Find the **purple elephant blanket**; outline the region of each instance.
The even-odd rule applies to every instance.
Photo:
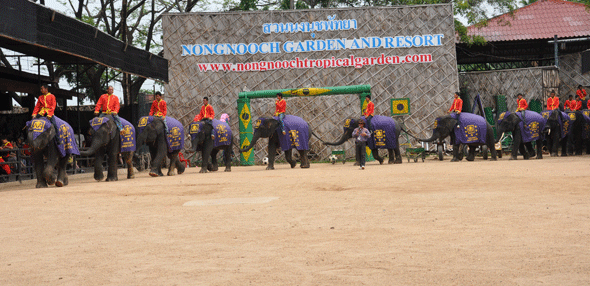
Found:
[[[214,148],[221,146],[231,145],[233,136],[232,132],[229,125],[225,122],[213,118],[212,123],[214,130],[215,137],[214,142]],[[202,125],[206,123],[202,121],[192,122],[189,126],[189,133],[191,137],[191,140],[194,140],[197,135],[202,129]],[[197,151],[201,150],[197,147]]]
[[[553,112],[557,112],[559,113],[557,117],[558,119],[559,124],[561,127],[561,134],[560,139],[562,139],[568,135],[571,131],[571,127],[573,123],[573,121],[567,113],[557,110],[552,110],[550,111],[546,110],[541,113],[546,122]],[[575,113],[574,115],[574,120],[575,118]]]
[[[54,115],[55,122],[58,127],[56,141],[57,147],[61,157],[67,156],[71,154],[78,155],[80,154],[74,136],[74,132],[71,126],[65,121],[61,119]],[[37,138],[40,134],[52,127],[50,120],[45,117],[41,117],[27,122],[26,126],[33,131],[33,139]]]
[[[130,152],[136,150],[136,142],[135,129],[133,125],[129,122],[119,116],[123,129],[120,131],[124,131],[120,135],[120,142],[121,147],[120,152]],[[104,124],[110,120],[110,118],[105,116],[100,117],[96,117],[89,121],[91,127],[96,131]]]
[[[395,121],[391,118],[386,116],[374,115],[371,121],[371,125],[373,132],[371,137],[367,141],[367,146],[371,149],[393,149],[398,147],[397,137],[395,133]],[[362,118],[366,125],[366,120],[364,116],[360,118]]]
[[[487,123],[484,117],[472,113],[468,113],[462,112],[459,116],[455,113],[450,114],[451,118],[459,120],[459,128],[454,128],[455,138],[455,144],[474,144],[472,143],[484,144],[486,143],[487,129]]]
[[[522,142],[526,143],[542,139],[542,132],[546,124],[546,119],[540,114],[536,112],[528,110],[525,110],[525,117],[523,121],[522,112],[514,112],[521,120],[519,123],[520,131],[521,129]],[[511,112],[504,112],[499,116],[498,123],[501,123],[504,118],[510,115]]]
[[[177,120],[171,117],[166,117],[166,120],[169,134],[167,134],[166,139],[168,147],[168,153],[176,150],[182,150],[184,147],[184,128],[182,124]],[[154,120],[154,116],[145,116],[140,118],[138,126],[138,134],[140,134],[146,126],[150,124]]]
[[[282,150],[286,151],[290,149],[295,148],[298,150],[309,150],[309,127],[306,121],[299,117],[292,115],[286,115],[283,121],[286,133],[287,134],[283,135],[281,130],[277,129],[276,134],[279,138],[279,142]],[[254,125],[254,129],[258,128],[264,124],[265,118],[259,118]],[[274,119],[278,121],[278,117],[273,117]]]
[[[584,118],[584,121],[582,138],[585,139],[589,139],[590,137],[590,110],[584,110],[583,109],[582,114]]]

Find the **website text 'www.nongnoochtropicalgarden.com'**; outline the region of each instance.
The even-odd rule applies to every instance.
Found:
[[[400,56],[388,56],[382,54],[378,57],[356,57],[352,55],[348,58],[337,58],[333,57],[324,59],[320,59],[296,58],[291,60],[265,61],[242,63],[204,63],[198,64],[200,72],[216,72],[220,71],[233,72],[264,71],[284,69],[297,69],[320,68],[350,67],[361,68],[365,66],[384,65],[393,65],[411,63],[428,63],[433,61],[431,54],[423,54]]]

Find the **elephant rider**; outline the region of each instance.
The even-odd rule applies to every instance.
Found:
[[[358,123],[358,127],[354,129],[352,135],[355,139],[355,148],[356,158],[360,165],[360,169],[365,169],[366,142],[370,136],[370,132],[365,126],[364,121],[360,118]]]
[[[214,118],[214,114],[215,116],[214,110],[212,106],[208,104],[208,97],[203,97],[203,104],[201,108],[200,113],[195,116],[193,121],[195,122],[203,120],[204,122],[212,126],[211,133],[211,138],[214,139],[215,137],[214,133],[214,129],[212,125],[212,121]]]
[[[574,100],[572,95],[568,96],[570,97],[569,103],[568,105],[569,111],[574,111],[581,110],[582,102],[578,97],[578,100],[575,99]]]
[[[547,100],[547,110],[549,111],[554,110],[559,108],[559,99],[556,95],[554,90],[552,90],[550,94],[550,96]]]
[[[524,99],[522,94],[520,93],[518,93],[517,98],[517,108],[515,112],[521,112],[523,122],[526,123],[525,118],[525,110],[528,109],[528,104],[526,100]]]
[[[123,129],[119,116],[118,118],[118,113],[120,109],[120,105],[119,100],[117,96],[113,94],[114,89],[113,86],[108,86],[107,94],[102,94],[98,101],[95,108],[94,115],[98,117],[102,108],[102,112],[108,115],[112,115],[113,119],[117,126],[121,133]]]
[[[576,94],[580,99],[581,97],[581,100],[585,100],[585,98],[587,95],[586,91],[583,89],[582,85],[579,85],[577,89]]]
[[[286,102],[283,98],[282,92],[281,94],[280,92],[276,94],[275,109],[275,111],[274,116],[278,116],[279,120],[279,126],[284,136],[286,133],[283,120],[284,121],[286,109]]]
[[[573,95],[569,95],[569,99],[565,101],[564,108],[565,111],[571,111],[573,106],[574,109],[578,103],[573,99]]]
[[[371,100],[371,95],[367,95],[365,99],[365,101],[366,107],[363,111],[363,116],[364,114],[367,123],[367,127],[370,132],[374,131],[372,129],[371,121],[374,115],[374,104]]]
[[[164,127],[167,134],[169,133],[169,132],[166,119],[167,111],[167,105],[166,101],[162,99],[162,95],[159,91],[155,93],[155,99],[152,104],[149,114],[149,116],[154,116],[160,118],[164,123]]]
[[[57,125],[55,121],[54,114],[56,107],[56,101],[55,96],[48,92],[48,89],[46,85],[41,85],[40,90],[41,94],[38,99],[32,114],[33,119],[39,116],[46,116],[54,127],[57,133],[58,129],[59,130]]]
[[[459,96],[459,92],[455,92],[454,95],[454,99],[452,104],[450,108],[447,112],[449,115],[452,111],[453,112],[457,114],[456,120],[457,118],[457,124],[456,126],[458,129],[459,125],[459,117],[461,113],[462,109],[463,101]]]

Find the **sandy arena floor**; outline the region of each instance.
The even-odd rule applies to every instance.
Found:
[[[199,174],[196,167],[179,176],[152,178],[145,171],[129,181],[120,169],[118,182],[95,182],[90,174],[70,176],[70,185],[62,188],[34,189],[35,181],[0,184],[0,285],[586,285],[590,284],[590,156],[577,157],[509,161],[506,156],[496,162],[483,161],[451,163],[448,157],[442,162],[430,158],[425,162],[382,165],[372,161],[363,172],[351,164],[312,164],[311,169],[290,168],[282,163],[273,171],[264,171],[264,166],[234,167],[231,173],[222,172]]]

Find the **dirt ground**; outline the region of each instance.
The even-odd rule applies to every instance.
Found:
[[[311,169],[290,168],[280,163],[275,171],[266,171],[263,166],[233,167],[232,171],[201,174],[194,167],[179,176],[152,178],[145,171],[129,181],[121,169],[118,182],[95,182],[90,174],[70,176],[70,185],[62,188],[34,189],[35,181],[0,184],[0,285],[465,285],[590,285],[590,203],[589,186],[590,156],[509,161],[506,156],[497,162],[483,161],[451,163],[448,157],[442,162],[429,158],[424,162],[385,166],[371,161],[363,171],[351,164],[312,164]]]

